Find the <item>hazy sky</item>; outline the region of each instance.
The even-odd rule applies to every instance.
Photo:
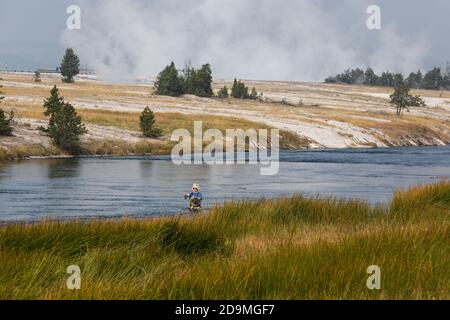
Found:
[[[189,59],[195,66],[208,62],[212,65],[215,78],[271,79],[276,80],[322,80],[328,75],[340,72],[349,67],[372,67],[378,72],[385,70],[404,72],[444,65],[450,58],[450,0],[418,0],[318,0],[146,0],[0,0],[0,68],[7,64],[9,69],[53,68],[58,65],[65,47],[73,46],[81,58],[82,65],[95,69],[101,78],[112,81],[127,81],[130,77],[154,75],[173,59],[180,67]],[[81,30],[66,30],[67,7],[75,3],[81,7]],[[367,30],[367,7],[373,4],[381,6],[381,30]]]

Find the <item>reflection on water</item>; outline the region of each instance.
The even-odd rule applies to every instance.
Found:
[[[53,159],[49,159],[45,164],[46,166],[48,179],[69,178],[77,178],[80,174],[80,163],[81,159],[71,159],[62,165],[60,166],[61,160]]]
[[[307,151],[282,152],[279,175],[273,176],[261,176],[259,166],[237,165],[210,166],[206,165],[191,165],[175,166],[164,157],[155,158],[145,157],[103,159],[95,158],[20,161],[0,165],[0,220],[28,220],[51,216],[56,217],[139,215],[139,216],[180,212],[187,206],[181,195],[189,190],[193,182],[200,183],[205,198],[204,205],[209,206],[233,199],[271,197],[300,193],[311,195],[317,194],[366,199],[372,202],[388,201],[395,189],[418,183],[432,182],[442,178],[450,178],[450,148],[427,147],[419,148]]]

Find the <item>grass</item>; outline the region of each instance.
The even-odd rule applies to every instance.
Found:
[[[355,140],[355,145],[374,147],[373,143],[364,143],[357,135],[343,133],[343,129],[338,127],[329,120],[335,120],[355,126],[388,145],[434,145],[440,143],[437,138],[446,144],[450,139],[445,110],[427,109],[427,113],[414,116],[405,113],[400,120],[395,117],[393,107],[389,106],[386,99],[366,96],[363,92],[384,93],[392,92],[393,88],[386,88],[321,84],[304,84],[284,82],[248,82],[249,87],[256,86],[257,90],[279,98],[293,94],[305,100],[305,105],[301,107],[282,106],[278,103],[264,103],[257,101],[234,99],[199,99],[191,97],[176,98],[152,95],[152,85],[122,84],[110,84],[93,81],[78,81],[73,84],[63,84],[58,77],[43,76],[43,82],[39,84],[33,83],[31,75],[8,73],[3,75],[6,82],[3,90],[8,98],[4,103],[4,107],[15,109],[18,116],[36,119],[43,119],[41,101],[49,95],[50,88],[56,84],[68,102],[84,104],[91,109],[77,109],[85,123],[138,131],[138,112],[124,112],[103,110],[115,105],[123,105],[159,107],[173,107],[176,112],[181,106],[202,115],[173,113],[156,113],[157,120],[164,132],[166,140],[174,128],[186,128],[192,131],[192,121],[201,119],[207,128],[217,128],[221,130],[228,128],[268,128],[264,124],[238,119],[239,115],[233,116],[236,112],[288,123],[316,125],[340,132],[342,136]],[[307,147],[314,143],[314,137],[302,137],[286,130],[281,130],[281,148],[294,149]],[[448,98],[449,92],[428,90],[416,92],[424,96]],[[102,148],[118,151],[117,155],[124,154],[128,149],[137,150],[139,146],[131,145],[120,147],[124,143],[114,143],[116,148]],[[223,114],[228,111],[229,117],[205,115],[204,111]],[[214,82],[214,89],[222,87],[225,82]],[[98,147],[87,154],[95,153]],[[110,141],[102,141],[108,145]]]
[[[128,219],[82,222],[45,221],[33,224],[11,224],[0,227],[0,299],[286,299],[449,299],[450,277],[448,273],[450,233],[449,221],[450,207],[450,182],[447,181],[396,192],[387,206],[371,206],[362,201],[327,198],[306,198],[299,195],[283,199],[231,202],[200,215],[151,219]],[[70,265],[79,265],[82,271],[81,290],[68,290],[66,268]],[[370,290],[366,288],[367,267],[375,264],[381,267],[381,290]]]
[[[272,129],[267,126],[259,123],[231,117],[203,115],[194,115],[166,112],[164,113],[155,113],[157,124],[163,131],[163,136],[160,141],[153,141],[145,139],[137,143],[131,143],[124,140],[111,140],[99,138],[94,140],[84,141],[81,146],[83,155],[112,155],[116,156],[158,154],[170,154],[175,143],[169,141],[172,132],[179,128],[186,128],[193,136],[194,121],[203,121],[203,131],[213,128],[218,129],[225,135],[226,129],[241,129],[246,130],[252,128],[256,130],[263,129]],[[77,112],[85,123],[94,125],[105,126],[140,132],[139,121],[140,112],[125,112],[104,110],[78,109]],[[19,145],[5,149],[0,146],[0,161],[26,158],[30,156],[53,156],[65,153],[53,147],[47,149],[41,145],[28,145]],[[43,115],[43,107],[35,104],[16,103],[13,108],[17,117],[44,120],[48,119]],[[280,130],[280,148],[287,149],[296,149],[308,146],[310,140],[285,130]],[[204,146],[210,143],[205,141]]]
[[[19,146],[4,148],[0,146],[0,162],[4,161],[24,159],[29,157],[36,156],[56,156],[61,155],[62,152],[56,147],[50,147],[48,148],[41,145],[19,145]]]
[[[131,143],[121,140],[95,140],[81,143],[81,154],[89,156],[117,156],[140,155],[163,155],[170,154],[173,147],[173,143],[168,141],[158,143],[144,140],[136,143]]]

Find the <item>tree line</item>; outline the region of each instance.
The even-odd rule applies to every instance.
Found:
[[[418,89],[433,89],[438,90],[442,89],[446,90],[450,90],[450,65],[448,62],[444,72],[441,71],[441,68],[434,68],[424,74],[419,70],[416,72],[411,72],[406,78],[400,73],[383,72],[381,75],[377,75],[372,68],[367,68],[365,71],[359,68],[346,70],[342,73],[324,79],[326,83],[339,83],[374,86],[395,87],[405,83],[409,88]]]
[[[216,96],[214,93],[212,87],[212,72],[210,63],[202,65],[200,69],[193,68],[190,64],[186,64],[184,68],[180,71],[176,68],[175,62],[172,62],[162,70],[157,77],[154,86],[154,93],[158,95],[163,95],[177,97],[186,94],[190,94],[201,97],[209,97],[228,98],[229,96],[240,99],[256,99],[262,96],[262,94],[258,93],[254,87],[250,92],[248,87],[240,80],[235,79],[230,93],[226,85],[220,89]]]

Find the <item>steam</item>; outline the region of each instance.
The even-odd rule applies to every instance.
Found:
[[[82,10],[82,30],[64,32],[62,39],[63,45],[74,47],[79,54],[83,64],[95,70],[102,79],[113,81],[128,81],[134,77],[154,76],[172,60],[180,67],[189,59],[195,66],[208,62],[212,65],[215,78],[230,79],[236,77],[247,79],[320,81],[329,75],[342,71],[347,68],[373,66],[377,72],[387,70],[405,72],[421,68],[427,50],[426,41],[402,37],[391,24],[378,31],[369,31],[366,27],[366,9],[369,4],[361,1],[344,1],[340,10],[346,18],[340,19],[333,10],[329,11],[323,2],[310,0],[257,0],[200,0],[196,1],[182,0],[147,1],[133,0],[112,1],[108,0],[89,1],[83,0],[79,3]]]

